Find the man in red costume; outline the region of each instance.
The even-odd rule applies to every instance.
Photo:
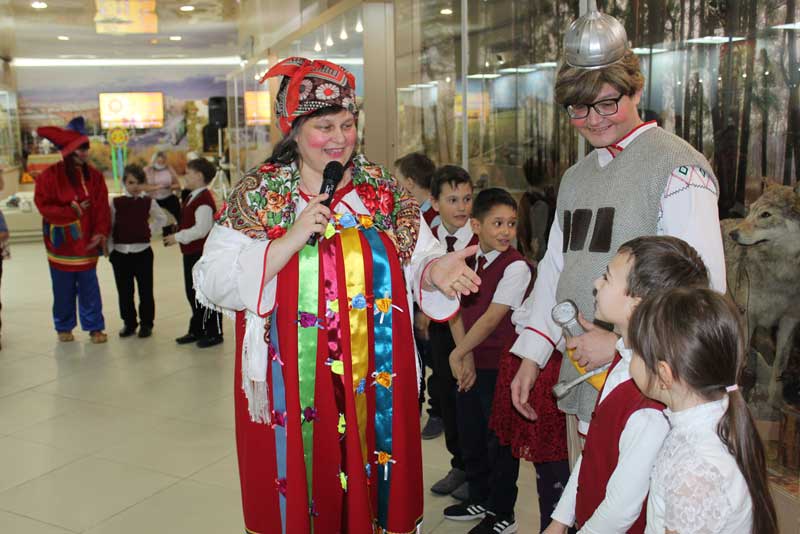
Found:
[[[36,180],[34,201],[43,218],[43,230],[54,293],[53,315],[55,327],[60,341],[74,341],[72,331],[77,324],[75,304],[77,298],[82,329],[89,332],[92,343],[105,343],[106,337],[101,298],[96,272],[97,258],[101,255],[110,230],[110,213],[106,183],[102,174],[89,164],[89,139],[83,132],[51,126],[38,128],[37,133],[55,144],[61,152],[63,160],[47,168]]]

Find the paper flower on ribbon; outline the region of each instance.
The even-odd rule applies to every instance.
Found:
[[[371,385],[378,385],[382,386],[387,389],[390,389],[392,385],[393,379],[397,374],[386,372],[380,372],[374,371],[371,376],[375,379]]]
[[[278,490],[281,495],[286,496],[287,488],[287,482],[286,478],[279,478],[281,479],[276,479],[276,485]]]
[[[352,298],[350,303],[352,308],[359,309],[365,309],[367,306],[367,300],[364,295],[359,293]]]
[[[349,228],[353,228],[357,226],[358,222],[355,217],[351,214],[347,213],[348,214],[343,214],[339,221],[340,226],[345,229]]]
[[[369,464],[368,462],[366,465],[365,463],[365,470],[366,476],[368,479],[371,478],[371,471],[372,471],[370,462]]]
[[[347,476],[344,472],[340,471],[338,476],[339,476],[340,483],[342,488],[344,492],[347,492]]]
[[[346,422],[344,414],[340,413],[338,419],[337,430],[339,434],[344,434],[346,429]]]
[[[384,480],[388,480],[389,463],[390,464],[398,463],[393,459],[391,454],[384,451],[374,451],[377,456],[377,464],[384,467]]]
[[[319,513],[316,508],[314,500],[312,499],[310,504],[309,511],[311,517],[315,517],[319,516]]]
[[[361,227],[365,229],[367,229],[371,228],[374,224],[372,217],[368,215],[359,215],[358,217],[358,221]]]
[[[303,422],[312,422],[316,420],[317,414],[317,410],[314,408],[309,406],[304,409],[303,414]]]
[[[334,313],[339,313],[339,303],[338,299],[335,300],[327,301],[327,308],[329,312]]]
[[[286,419],[286,412],[277,412],[274,410],[272,410],[271,415],[271,425],[270,425],[273,429],[277,426],[285,427]]]
[[[329,358],[325,361],[325,365],[331,367],[331,372],[338,375],[344,375],[344,362],[340,360],[336,360]]]
[[[306,312],[298,312],[298,322],[302,328],[306,328],[317,327],[322,328],[320,319],[316,315]]]
[[[363,378],[359,381],[357,388],[356,389],[356,394],[364,394],[365,392],[366,384],[366,380],[367,379]]]
[[[327,224],[324,234],[324,238],[329,239],[335,235],[337,233],[334,224],[330,223]]]
[[[397,306],[392,304],[392,299],[387,297],[388,298],[375,299],[375,315],[380,315],[379,323],[382,324],[385,316],[387,314],[394,308],[402,312],[401,308]]]

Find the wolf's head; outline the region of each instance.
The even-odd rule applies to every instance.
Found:
[[[754,246],[769,243],[775,244],[779,242],[787,252],[795,252],[800,251],[800,194],[789,186],[773,185],[767,187],[763,194],[751,205],[747,217],[743,219],[730,230],[729,236],[741,246]]]

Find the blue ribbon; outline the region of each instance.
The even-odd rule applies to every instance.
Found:
[[[271,386],[272,402],[272,409],[279,414],[286,412],[285,386],[283,375],[283,367],[280,363],[279,342],[277,324],[277,305],[273,311],[270,332],[270,340],[279,358],[271,360],[271,366],[272,382]],[[275,425],[273,428],[276,446],[277,476],[279,480],[286,478],[287,474],[286,460],[287,456],[287,438],[285,426]],[[282,533],[286,534],[286,496],[279,496],[279,502],[281,517]]]
[[[391,273],[387,252],[378,233],[373,227],[363,232],[372,250],[373,270],[373,294],[375,298],[391,298],[391,290],[392,286]],[[393,406],[392,389],[376,384],[376,411],[375,418],[376,450],[392,455],[392,420]],[[383,319],[374,321],[375,361],[375,372],[393,374],[392,325],[391,307]],[[391,481],[391,463],[377,465],[378,493],[378,524],[385,529],[387,523]]]

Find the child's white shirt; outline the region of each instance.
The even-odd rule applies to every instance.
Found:
[[[662,411],[648,408],[637,411],[630,416],[620,436],[618,463],[607,484],[605,498],[581,529],[578,534],[623,534],[637,519],[645,503],[650,484],[650,474],[662,444],[669,431],[669,425]],[[575,464],[561,498],[551,517],[571,527],[575,521],[578,477],[582,460],[582,455]],[[620,337],[616,347],[622,359],[609,373],[600,400],[601,404],[616,387],[631,378],[629,369],[632,353],[625,345]]]
[[[507,265],[492,297],[492,303],[500,304],[509,306],[512,311],[521,305],[531,278],[531,271],[526,261],[522,260],[518,260]],[[493,250],[485,254],[480,249],[476,252],[475,263],[475,268],[477,271],[478,261],[482,255],[487,259],[483,269],[488,268],[494,260],[500,256],[500,251]]]
[[[465,249],[473,238],[474,234],[469,219],[468,222],[451,234],[443,224],[439,224],[435,234],[443,246],[447,248],[446,237],[455,237],[454,250],[457,251]],[[432,229],[438,225],[431,224]]]
[[[728,396],[721,400],[707,403],[679,412],[665,410],[671,429],[658,456],[653,472],[648,501],[646,534],[663,534],[667,529],[686,534],[749,534],[752,529],[752,502],[746,482],[735,460],[716,433],[716,428],[728,405]]]
[[[195,214],[195,223],[192,227],[179,231],[174,234],[176,241],[181,244],[187,244],[207,236],[213,227],[213,211],[211,207],[206,204],[196,207]],[[187,204],[191,202],[201,193],[207,189],[206,186],[193,190],[190,194]]]

